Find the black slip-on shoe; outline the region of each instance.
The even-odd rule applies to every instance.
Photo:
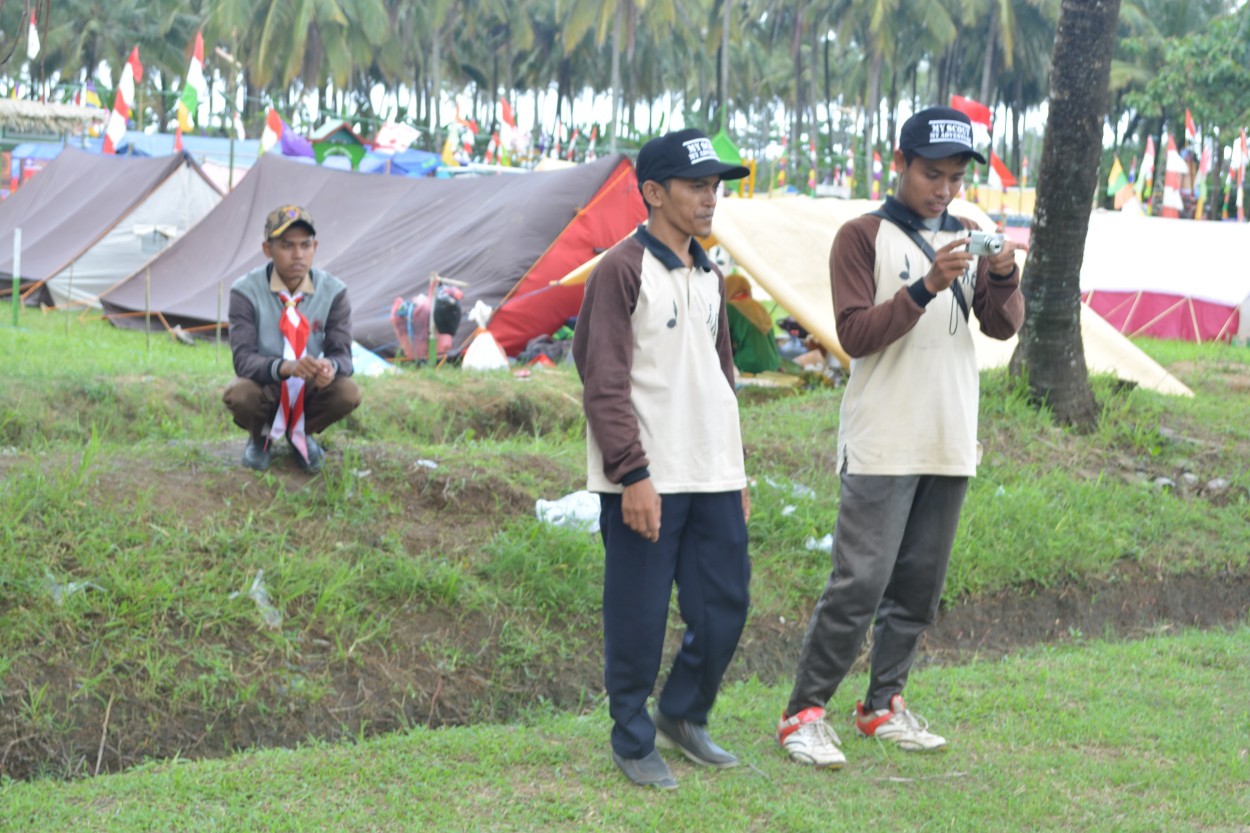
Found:
[[[271,466],[271,451],[265,443],[258,444],[249,438],[242,455],[242,464],[246,467],[259,471],[265,471]]]
[[[711,740],[705,727],[683,719],[679,720],[668,717],[657,709],[652,718],[657,731],[657,740],[662,743],[666,742],[679,749],[688,759],[697,764],[718,768],[730,768],[740,765],[737,757],[721,748]]]
[[[308,454],[308,459],[306,460],[296,451],[295,455],[302,469],[309,474],[318,474],[324,465],[324,451],[318,442],[310,435],[305,437]]]
[[[669,768],[657,751],[653,749],[648,755],[637,759],[624,758],[612,751],[612,760],[631,782],[638,786],[651,787],[667,790],[677,789],[678,785],[676,780]]]

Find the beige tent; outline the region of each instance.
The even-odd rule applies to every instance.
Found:
[[[828,270],[829,252],[840,224],[876,208],[880,202],[864,200],[814,199],[796,196],[779,198],[721,199],[715,213],[712,238],[704,242],[720,245],[751,278],[848,367],[850,362],[837,340]],[[1192,396],[1189,389],[1092,311],[1081,305],[1081,322],[1086,361],[1091,372],[1109,373],[1163,393]],[[981,369],[1005,366],[1014,351],[1016,339],[1000,342],[984,336],[974,327]],[[995,223],[977,206],[958,199],[951,205],[951,213],[972,219],[992,231]],[[593,266],[593,260],[563,279],[570,283],[584,281]]]

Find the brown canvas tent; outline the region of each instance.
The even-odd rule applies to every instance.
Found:
[[[376,176],[328,169],[267,154],[223,201],[188,234],[101,299],[114,324],[143,327],[146,286],[150,286],[150,309],[156,319],[188,329],[212,327],[225,315],[230,287],[235,278],[266,262],[260,247],[265,214],[278,205],[293,203],[305,206],[316,220],[319,245],[315,264],[342,278],[350,288],[355,340],[382,353],[393,353],[397,344],[389,316],[396,297],[408,298],[427,289],[431,273],[465,283],[463,307],[466,312],[479,300],[503,312],[511,307],[513,290],[527,282],[542,288],[628,233],[639,217],[629,206],[640,202],[631,163],[621,154],[561,171],[520,175],[439,179]],[[559,293],[524,293],[531,307],[516,325],[517,340],[555,331],[567,316],[576,314],[578,291]],[[459,345],[474,327],[467,317],[456,337]]]
[[[47,166],[0,204],[0,275],[4,288],[9,287],[15,265],[13,240],[17,229],[21,229],[21,274],[23,293],[48,303],[76,302],[95,306],[100,294],[134,271],[194,225],[222,199],[222,194],[189,155],[177,155],[155,158],[104,156],[67,146]]]

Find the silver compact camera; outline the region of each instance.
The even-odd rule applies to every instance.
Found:
[[[999,254],[1003,248],[1005,239],[1003,234],[989,233],[978,230],[969,231],[967,252],[975,256],[991,256]]]

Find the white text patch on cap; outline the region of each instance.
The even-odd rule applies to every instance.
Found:
[[[961,144],[969,148],[973,148],[970,126],[964,123],[954,120],[934,120],[929,123],[930,133],[928,144],[951,143]]]
[[[689,156],[689,161],[692,165],[707,161],[720,161],[709,139],[705,138],[697,138],[683,142],[683,146],[687,149]]]

